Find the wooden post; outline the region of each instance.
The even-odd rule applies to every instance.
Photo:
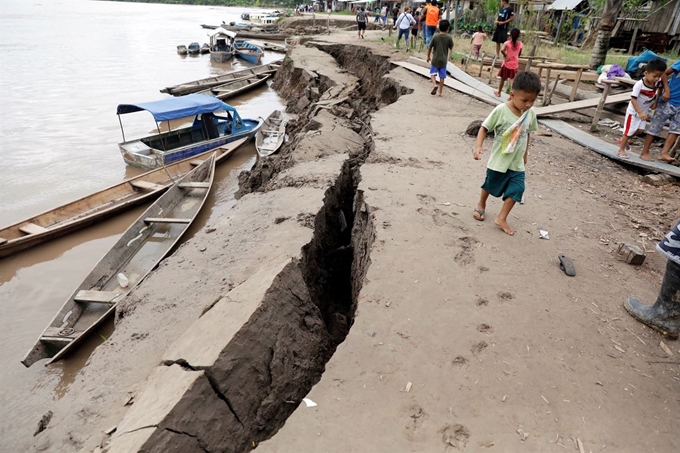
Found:
[[[605,87],[602,94],[595,113],[591,127],[591,132],[597,131],[598,127],[598,123],[604,108],[605,103],[609,93],[611,85],[618,82],[611,80],[604,80]]]
[[[485,56],[485,52],[482,52],[481,57],[479,72],[478,77],[481,77],[483,69]]]
[[[628,54],[632,54],[633,52],[636,38],[639,28],[636,23],[633,34],[631,42],[628,50]]]
[[[556,35],[554,43],[557,43],[559,40],[560,34],[564,16],[564,11],[561,11],[560,18]]]
[[[543,97],[543,106],[547,106],[549,101],[549,82],[550,80],[551,68],[549,67],[546,68],[545,89]]]
[[[560,75],[558,74],[555,81],[554,85],[548,97],[548,105],[551,103],[552,97],[556,89],[556,87],[560,79]],[[546,89],[547,91],[547,88]]]
[[[578,86],[580,82],[584,68],[579,68],[577,72],[576,79],[572,87],[572,88],[570,96],[570,102],[574,102],[576,97]]]
[[[489,83],[491,83],[493,75],[493,71],[495,66],[496,57],[494,54],[494,58],[493,58],[490,70],[489,81]]]

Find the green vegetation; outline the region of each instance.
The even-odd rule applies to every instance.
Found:
[[[151,3],[174,4],[204,5],[221,6],[234,6],[257,7],[287,8],[294,7],[301,2],[298,0],[244,0],[110,0],[113,1],[123,1],[128,2]]]

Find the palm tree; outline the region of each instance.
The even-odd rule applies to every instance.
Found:
[[[617,18],[623,6],[623,0],[605,0],[600,22],[597,33],[596,39],[590,61],[590,66],[593,70],[605,63],[610,41],[612,31],[615,26]]]

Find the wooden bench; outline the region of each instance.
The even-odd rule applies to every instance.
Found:
[[[208,182],[185,182],[183,183],[179,183],[178,186],[179,188],[188,189],[206,189],[210,188],[210,183]]]
[[[165,186],[158,184],[142,180],[138,180],[140,181],[132,181],[130,184],[134,187],[143,190],[148,190],[152,191],[159,190],[165,188]]]
[[[146,223],[172,223],[187,224],[191,223],[192,219],[176,218],[145,218],[144,221]]]
[[[44,340],[63,343],[69,343],[75,339],[79,334],[78,332],[73,332],[69,334],[65,335],[60,335],[63,329],[60,327],[53,327],[51,326],[46,329],[40,339],[44,341]]]
[[[85,290],[80,290],[74,298],[74,302],[97,303],[112,305],[116,304],[112,300],[122,293],[119,292],[109,291]]]
[[[558,71],[576,71],[575,79],[569,99],[572,103],[575,99],[579,83],[580,83],[584,71],[589,69],[589,65],[572,65],[552,63],[542,63],[537,65],[539,78],[541,77],[543,69],[546,69],[545,88],[543,99],[543,105],[546,106],[548,102],[548,95],[551,71],[555,70]]]
[[[35,234],[45,233],[49,231],[48,229],[32,223],[28,223],[24,225],[22,225],[19,229],[20,231],[28,235]]]

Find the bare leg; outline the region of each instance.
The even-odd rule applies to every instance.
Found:
[[[431,95],[435,95],[437,90],[437,86],[436,77],[435,75],[431,75],[431,80],[432,86]]]
[[[499,85],[498,91],[495,91],[494,94],[498,97],[500,97],[500,93],[502,92],[502,89],[504,85],[506,79],[502,78],[501,79]]]
[[[647,134],[643,147],[643,149],[639,157],[644,160],[648,161],[652,161],[652,159],[649,152],[650,150],[651,145],[654,139],[654,136]]]
[[[443,88],[445,81],[445,79],[441,78],[440,77],[439,84],[439,97],[443,97]]]
[[[629,136],[624,135],[623,136],[620,140],[620,147],[616,154],[618,157],[627,158],[629,157],[626,151],[626,146],[629,140]]]
[[[514,206],[516,202],[510,198],[507,198],[504,202],[503,206],[496,219],[495,220],[495,224],[499,226],[506,234],[510,235],[514,235],[515,231],[511,228],[507,222],[507,217]]]
[[[677,160],[675,158],[671,157],[669,153],[672,146],[674,145],[679,134],[669,133],[664,144],[661,154],[658,156],[657,160],[669,163],[673,163]]]
[[[501,44],[497,42],[496,45],[496,57],[499,57],[500,55],[500,48]]]
[[[474,218],[477,220],[483,221],[485,217],[484,216],[487,201],[490,194],[486,190],[482,189],[481,191],[480,198],[476,210],[473,214]]]

